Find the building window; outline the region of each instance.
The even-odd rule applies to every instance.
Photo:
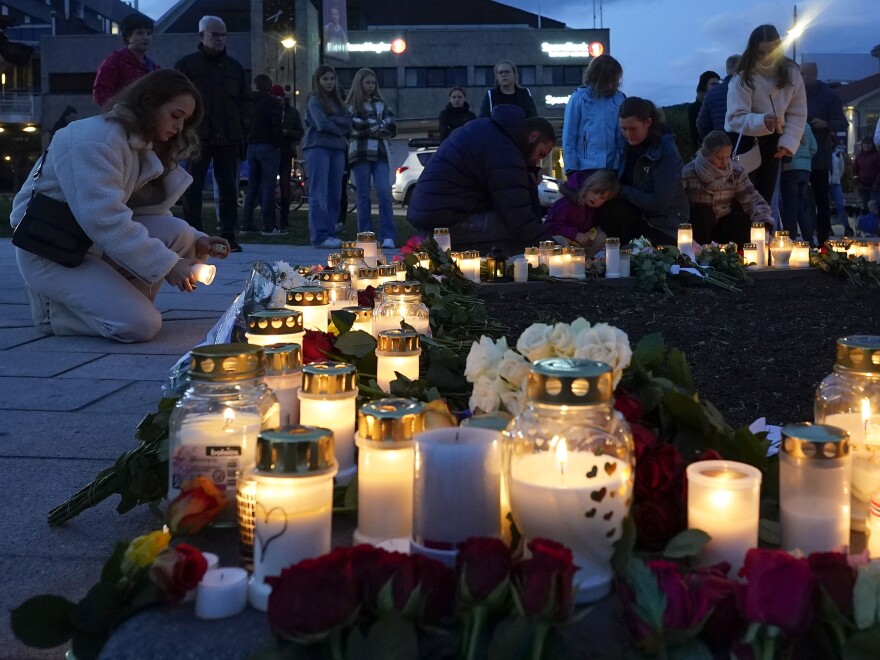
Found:
[[[474,86],[484,86],[491,87],[495,85],[494,72],[494,66],[474,66]]]
[[[49,93],[91,93],[95,77],[95,73],[49,73]]]
[[[536,85],[536,66],[524,66],[522,67],[518,67],[518,72],[519,82],[523,85]]]
[[[580,85],[582,81],[583,67],[577,66],[543,66],[543,84],[548,85]]]
[[[463,86],[467,84],[467,67],[450,67],[446,68],[438,67],[408,67],[405,71],[405,83],[406,87],[442,87]]]
[[[376,74],[379,89],[397,88],[397,69],[392,67],[378,67],[373,69]],[[336,68],[338,86],[347,93],[351,86],[354,76],[359,69],[355,68]]]
[[[112,35],[116,35],[120,34],[120,27],[118,23],[112,21],[111,25],[110,32]]]
[[[1,6],[0,7],[0,13],[2,13],[2,15],[7,16],[9,15],[9,9],[7,5],[3,5]]]

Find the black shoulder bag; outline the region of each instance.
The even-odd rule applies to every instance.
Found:
[[[83,261],[86,253],[93,243],[78,223],[68,204],[54,199],[42,193],[36,193],[36,182],[40,175],[48,152],[48,147],[34,175],[34,188],[24,216],[13,231],[12,244],[21,249],[69,268],[78,267]]]

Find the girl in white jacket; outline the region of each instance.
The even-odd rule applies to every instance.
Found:
[[[807,107],[804,85],[797,65],[784,56],[783,45],[778,32],[773,25],[761,25],[750,34],[748,44],[737,65],[736,72],[729,82],[725,126],[727,131],[744,135],[737,153],[748,151],[755,143],[749,136],[757,138],[761,154],[761,166],[750,175],[755,187],[769,204],[771,200],[779,171],[779,159],[792,156],[798,149],[807,119]]]
[[[206,236],[171,214],[171,208],[193,180],[177,163],[197,149],[197,127],[203,116],[201,98],[186,76],[173,69],[151,72],[118,94],[113,109],[106,114],[75,121],[57,132],[42,159],[46,160],[35,183],[38,162],[13,202],[10,223],[15,228],[25,214],[33,190],[68,204],[82,229],[94,243],[79,266],[71,269],[16,247],[16,259],[23,278],[36,329],[48,334],[101,336],[123,342],[148,341],[160,330],[162,317],[152,302],[164,280],[184,291],[193,291],[195,282],[191,267],[209,254],[216,243],[230,249],[226,239]]]

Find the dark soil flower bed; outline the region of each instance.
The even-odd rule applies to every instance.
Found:
[[[633,346],[642,336],[660,331],[669,345],[683,349],[693,370],[698,392],[714,403],[733,428],[751,423],[755,418],[766,415],[768,423],[805,421],[813,419],[813,399],[816,386],[833,368],[836,338],[851,334],[880,334],[880,288],[854,287],[826,274],[811,271],[761,275],[742,293],[734,293],[703,285],[681,286],[672,281],[673,297],[615,283],[535,283],[527,285],[499,285],[481,288],[491,318],[511,328],[508,336],[511,343],[532,323],[569,322],[581,315],[591,323],[606,322],[626,331]]]

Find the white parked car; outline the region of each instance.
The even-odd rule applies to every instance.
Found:
[[[544,209],[548,208],[559,199],[561,198],[560,188],[560,184],[558,180],[547,175],[543,175],[542,179],[538,186],[539,202]]]

